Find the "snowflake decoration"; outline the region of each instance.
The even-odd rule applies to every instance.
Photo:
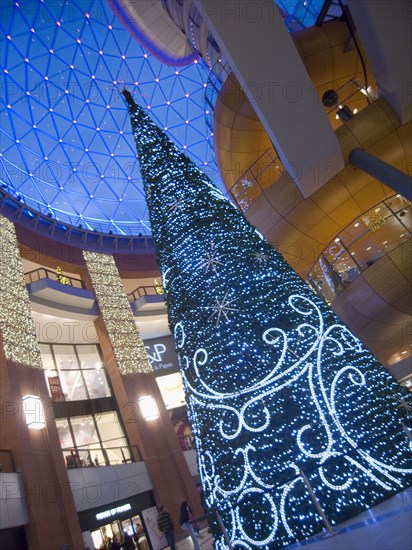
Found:
[[[257,260],[259,264],[260,264],[268,260],[268,256],[262,252],[253,252],[251,255],[253,258]]]
[[[169,206],[168,211],[169,212],[173,212],[171,213],[176,214],[178,212],[182,212],[184,208],[185,200],[183,199],[177,199]]]
[[[412,405],[406,401],[401,397],[400,397],[394,392],[392,388],[390,388],[391,396],[389,397],[399,403],[398,406],[399,409],[404,410],[406,414],[410,414],[412,411]],[[388,385],[388,382],[385,384]]]
[[[205,273],[207,273],[210,269],[215,272],[216,275],[218,275],[216,268],[219,265],[223,266],[224,262],[220,261],[221,258],[228,254],[219,254],[218,250],[215,247],[215,245],[212,241],[210,244],[210,250],[202,261],[202,267],[205,266]]]
[[[212,306],[206,306],[205,310],[206,309],[210,309],[214,310],[208,319],[208,320],[212,319],[215,315],[217,316],[216,323],[216,327],[218,327],[222,316],[228,321],[229,320],[228,313],[231,311],[240,311],[236,308],[230,307],[232,303],[236,301],[235,299],[230,300],[226,299],[229,292],[228,290],[222,300],[216,299],[216,304]]]
[[[412,406],[406,401],[402,398],[399,397],[395,395],[393,395],[392,398],[393,399],[399,403],[398,408],[403,409],[408,414],[410,414],[412,411]]]

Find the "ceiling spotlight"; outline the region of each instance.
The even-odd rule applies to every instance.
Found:
[[[345,105],[344,105],[337,111],[337,115],[342,122],[346,122],[352,118],[353,117],[353,113],[349,107]]]

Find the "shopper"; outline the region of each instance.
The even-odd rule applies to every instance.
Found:
[[[131,536],[126,532],[124,532],[124,537],[122,542],[121,543],[121,549],[124,550],[135,550],[135,545],[133,540]]]
[[[165,534],[166,539],[170,547],[170,550],[175,550],[175,543],[174,528],[173,521],[170,515],[165,509],[165,508],[162,504],[159,508],[159,513],[157,519],[157,524],[160,531]]]
[[[189,503],[186,501],[182,501],[180,509],[180,517],[179,521],[181,526],[188,531],[192,539],[195,550],[200,550],[200,548],[194,528],[190,522],[193,517]]]

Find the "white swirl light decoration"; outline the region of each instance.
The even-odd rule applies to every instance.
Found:
[[[250,488],[242,492],[238,500],[238,506],[236,509],[236,513],[237,527],[241,535],[241,540],[250,543],[254,547],[263,547],[274,541],[279,522],[277,509],[274,501],[271,495],[258,488]],[[245,531],[244,526],[248,524],[240,518],[239,505],[246,496],[251,494],[260,494],[269,502],[271,510],[269,511],[272,518],[270,534],[263,540],[257,540],[250,537]]]
[[[338,420],[334,395],[339,380],[345,373],[350,372],[350,380],[355,385],[362,386],[365,382],[365,378],[359,370],[352,367],[345,367],[336,373],[331,386],[331,397],[328,399],[321,375],[323,344],[329,341],[337,344],[337,349],[332,355],[342,355],[344,346],[329,336],[332,329],[336,331],[340,325],[334,325],[325,335],[317,333],[320,344],[318,348],[311,346],[317,357],[317,371],[320,379],[318,383],[321,389],[320,400],[317,396],[313,378],[314,368],[309,362],[299,373],[299,378],[306,372],[308,385],[319,418],[327,436],[327,447],[321,452],[315,453],[306,449],[302,442],[302,435],[311,425],[303,425],[297,432],[296,440],[298,446],[306,457],[320,459],[320,464],[339,454],[333,452],[334,439],[332,435],[332,430],[326,419],[325,411],[329,412],[339,432],[355,448],[356,444],[347,434]],[[293,383],[293,377],[287,381],[260,394],[251,396],[242,406],[240,410],[233,406],[225,405],[222,401],[236,397],[235,392],[229,393],[217,392],[202,380],[202,369],[208,362],[208,355],[206,349],[197,349],[191,362],[186,356],[186,366],[193,362],[193,369],[196,374],[197,389],[187,382],[188,387],[192,390],[192,405],[197,409],[211,409],[229,412],[238,420],[237,429],[230,434],[224,427],[224,418],[218,424],[220,435],[225,440],[234,440],[243,432],[263,432],[269,424],[272,414],[266,406],[263,407],[265,423],[257,428],[247,424],[247,409],[253,404],[262,400],[262,395],[268,396]],[[228,500],[233,496],[238,503],[239,496],[247,490],[255,491],[250,485],[255,483],[269,490],[274,484],[265,484],[255,472],[248,455],[250,450],[256,450],[255,446],[250,444],[244,449],[237,448],[233,454],[233,458],[241,454],[244,458],[243,474],[239,483],[229,490],[224,488],[222,478],[210,453],[208,455],[213,466],[213,475],[204,476],[206,483],[213,488],[211,502],[219,502],[222,498]],[[289,525],[285,510],[289,494],[301,479],[297,478],[288,484],[283,492],[280,504],[280,520],[286,532],[293,538],[294,533]],[[320,468],[320,477],[325,485],[335,491],[344,491],[353,484],[354,478],[350,477],[342,483],[333,483],[326,478],[324,470]],[[383,488],[389,490],[391,486],[379,479],[371,470],[353,459],[349,461],[356,465],[357,470],[364,472],[369,478]],[[243,538],[242,547],[249,548],[267,544],[252,539],[240,529]],[[281,332],[268,329],[261,338],[271,346],[277,340],[272,335]],[[182,322],[177,325],[181,335],[185,334]],[[262,387],[267,384],[269,377],[265,377],[261,382]],[[256,384],[246,390],[258,389],[260,384]],[[284,342],[288,341],[286,335],[282,333]],[[382,473],[387,473],[381,468],[375,464]],[[231,524],[231,530],[239,528]],[[306,323],[298,327],[307,327]],[[246,392],[242,390],[237,396]],[[247,546],[245,539],[252,547]],[[305,359],[310,355],[306,352]],[[402,468],[402,473],[408,472]],[[213,403],[216,398],[219,402]],[[393,482],[397,481],[391,476]],[[199,388],[203,388],[203,393]]]
[[[242,408],[240,415],[241,421],[244,428],[250,432],[256,432],[254,433],[262,432],[268,428],[271,418],[271,414],[268,408],[262,403],[262,412],[264,416],[264,422],[260,426],[256,427],[251,426],[247,421],[246,416],[246,412],[248,408],[252,405],[256,404],[258,401],[262,402],[262,398],[255,397],[255,398],[248,401]]]
[[[328,443],[327,448],[323,451],[319,453],[313,453],[306,450],[302,442],[302,434],[309,429],[313,429],[311,425],[306,425],[298,430],[297,438],[297,442],[298,446],[303,453],[308,457],[313,458],[319,458],[321,464],[331,456],[331,450],[334,442],[331,431],[329,427],[319,401],[317,398],[315,390],[313,383],[313,368],[311,364],[308,372],[309,376],[309,385],[313,400],[320,419],[321,423],[325,430],[327,435]]]
[[[374,474],[373,473],[369,468],[364,466],[359,462],[358,461],[347,456],[348,461],[352,463],[352,464],[356,466],[356,468],[362,471],[372,480],[383,488],[387,490],[391,490],[391,486],[387,483],[384,482]],[[336,489],[337,487],[338,486],[333,487]]]
[[[194,405],[199,405],[204,408],[228,412],[238,419],[237,429],[232,433],[225,431],[223,425],[225,420],[220,420],[218,425],[222,437],[228,440],[232,440],[239,436],[243,428],[250,432],[262,432],[268,427],[271,417],[269,409],[263,405],[262,409],[265,417],[265,421],[260,427],[253,427],[248,424],[246,417],[246,412],[249,407],[257,402],[262,402],[265,397],[269,397],[285,388],[302,377],[311,365],[307,365],[286,382],[275,387],[270,388],[264,392],[250,398],[242,407],[240,411],[235,407],[223,404],[219,400],[214,402],[215,395],[211,394],[206,394],[194,389],[192,385],[189,383],[185,374],[185,370],[189,368],[189,358],[185,357],[184,360],[186,367],[182,373],[183,385],[191,391],[191,400]],[[197,382],[202,382],[199,378]],[[239,392],[239,396],[244,392]],[[233,395],[223,397],[233,397]]]
[[[362,450],[359,450],[359,454],[371,465],[391,480],[397,485],[401,487],[402,485],[400,482],[400,480],[391,475],[389,472],[408,473],[412,473],[412,467],[408,468],[399,468],[391,464],[384,463],[370,456],[370,454]]]
[[[206,500],[209,507],[213,506],[214,502],[211,498],[213,487],[213,480],[215,476],[215,471],[213,458],[210,452],[206,450],[202,454],[198,453],[198,457],[199,471],[202,479],[203,487],[208,489],[208,496]]]
[[[348,366],[340,370],[335,376],[332,382],[330,393],[330,404],[329,409],[332,417],[341,434],[345,437],[352,447],[357,448],[357,445],[355,441],[347,435],[347,434],[338,418],[337,413],[335,401],[336,390],[337,384],[343,375],[348,372],[351,380],[354,385],[362,386],[365,385],[366,381],[364,374],[360,370],[350,366]],[[354,378],[351,371],[355,371],[359,377],[359,381]]]
[[[401,482],[393,476],[389,474],[389,470],[405,474],[412,473],[412,468],[398,468],[392,464],[388,463],[383,463],[371,457],[369,453],[358,448],[358,444],[349,436],[343,427],[338,417],[335,401],[337,383],[345,373],[349,373],[349,377],[352,383],[356,386],[364,386],[366,383],[365,375],[358,369],[352,366],[347,366],[338,371],[334,377],[331,385],[330,398],[328,399],[322,378],[321,370],[322,366],[321,357],[320,358],[323,345],[319,347],[318,365],[317,366],[319,375],[321,391],[324,400],[333,422],[343,437],[353,448],[357,450],[360,457],[366,460],[370,465],[383,474],[397,486],[402,486]],[[326,431],[328,439],[328,446],[326,450],[318,454],[307,451],[302,444],[301,437],[303,432],[312,426],[304,426],[299,430],[297,442],[300,449],[308,456],[321,458],[321,463],[335,454],[331,452],[334,443],[330,427],[327,422],[319,402],[315,395],[312,380],[312,372],[309,377],[311,390],[322,424]],[[339,341],[329,336],[332,330],[341,329],[343,333],[350,336],[346,327],[342,325],[333,325],[326,331],[325,335],[322,339],[323,344],[327,341],[332,341],[338,348],[334,355],[343,355],[343,347]],[[338,485],[327,482],[322,468],[320,468],[320,474],[323,481],[331,488],[335,490],[344,490],[350,486],[351,478],[345,483]],[[377,478],[368,468],[364,468],[356,461],[357,467],[362,470],[373,480],[386,489],[390,489],[391,487]],[[353,341],[357,344],[353,347],[359,352],[358,341],[354,338],[345,338],[346,343],[350,346]],[[359,378],[353,377],[355,373]]]
[[[257,450],[252,444],[248,444],[245,449],[237,449],[235,453],[243,453],[245,460],[245,468],[250,475],[255,481],[259,487],[266,489],[270,489],[274,487],[274,484],[270,484],[264,483],[260,477],[254,472],[254,466],[250,460],[248,455],[250,451],[255,451]]]
[[[184,329],[183,324],[182,322],[175,324],[174,333],[174,337],[175,343],[178,348],[182,348],[184,346],[185,340],[185,333]]]
[[[407,390],[387,386],[389,375],[332,312],[290,268],[257,230],[251,226],[232,205],[216,194],[208,179],[168,141],[164,135],[129,98],[132,125],[146,190],[152,228],[163,274],[168,273],[167,296],[169,319],[175,338],[191,423],[199,458],[199,468],[207,505],[217,509],[235,548],[273,550],[321,531],[323,522],[311,499],[303,478],[303,472],[318,494],[332,524],[341,522],[410,485],[409,469],[411,457],[408,440],[398,421],[406,415],[396,401],[387,413],[392,393],[407,399]],[[209,320],[208,306],[223,295],[236,301],[236,307],[217,324]],[[199,262],[210,243],[218,243],[225,256],[218,270],[199,269]],[[179,197],[187,201],[177,216],[167,210]],[[216,550],[227,548],[222,534],[215,534]],[[249,510],[246,503],[259,501],[259,513]],[[264,262],[255,261],[257,253],[266,258]]]
[[[290,538],[293,537],[294,533],[292,529],[289,527],[288,518],[286,512],[286,507],[287,499],[295,484],[299,483],[303,483],[302,479],[299,475],[299,468],[295,464],[291,464],[295,472],[296,478],[290,482],[286,484],[283,490],[280,501],[280,513],[282,524]]]
[[[276,373],[282,365],[289,348],[287,335],[281,330],[276,327],[272,327],[264,332],[262,338],[264,341],[272,346],[276,345],[280,339],[283,341],[281,355],[271,370],[269,374],[259,381],[259,382],[239,391],[229,393],[215,390],[203,381],[198,366],[204,367],[207,363],[208,353],[206,349],[200,348],[196,350],[193,359],[193,367],[195,371],[197,381],[207,390],[210,397],[213,395],[220,398],[230,398],[238,396],[242,393],[249,393],[261,389],[273,381]],[[287,369],[280,373],[280,377],[284,377],[294,370],[310,356],[316,348],[318,344],[322,327],[322,319],[319,310],[313,302],[303,296],[294,295],[288,300],[292,308],[299,313],[306,315],[311,313],[307,311],[303,311],[294,305],[298,299],[310,305],[317,312],[319,321],[319,329],[305,323],[297,326],[297,331],[300,335],[305,328],[309,328],[317,335],[316,339],[305,353],[301,356]],[[176,326],[179,330],[183,330],[183,323],[181,320]],[[196,388],[187,383],[193,393],[197,393]],[[204,358],[198,361],[197,358],[199,354],[204,354]],[[179,344],[178,347],[182,348],[184,344]],[[176,338],[179,332],[175,331]]]
[[[169,273],[171,268],[170,267],[166,269],[162,272],[162,283],[165,290],[166,290],[167,287],[169,282]]]
[[[337,484],[333,484],[327,479],[323,468],[319,468],[319,474],[324,484],[331,489],[335,491],[343,491],[349,488],[353,482],[354,480],[354,476],[353,474],[349,476],[347,480],[342,484],[338,485]],[[337,454],[335,454],[335,456],[340,456]],[[356,472],[357,468],[353,471]]]

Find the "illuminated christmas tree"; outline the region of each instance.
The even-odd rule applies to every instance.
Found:
[[[199,468],[207,506],[218,511],[234,548],[278,548],[304,538],[351,517],[411,485],[411,442],[405,422],[411,410],[406,389],[402,388],[288,265],[281,256],[217,189],[213,184],[164,134],[135,103],[130,93],[124,91],[131,118],[167,302],[170,327],[174,337],[186,394],[190,419],[198,453]],[[215,534],[215,548],[227,548],[223,535]]]

